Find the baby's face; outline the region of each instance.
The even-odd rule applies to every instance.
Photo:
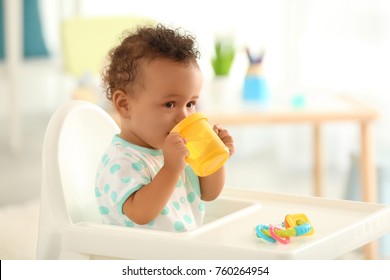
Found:
[[[202,85],[202,76],[198,66],[191,63],[186,64],[163,59],[159,59],[143,64],[142,69],[141,80],[142,86],[138,86],[139,92],[136,93],[136,97],[132,99],[131,114],[130,120],[122,124],[122,133],[133,143],[145,147],[157,149],[162,148],[165,138],[176,124],[189,115],[195,112]]]

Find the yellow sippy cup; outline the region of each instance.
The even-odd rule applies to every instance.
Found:
[[[186,159],[187,163],[191,166],[196,174],[201,177],[210,175],[219,169],[225,163],[229,156],[229,150],[215,132],[212,128],[207,119],[202,113],[195,113],[190,115],[177,124],[172,130],[172,132],[178,132],[187,142],[186,146],[190,154]]]

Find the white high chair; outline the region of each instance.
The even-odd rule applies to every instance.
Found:
[[[97,165],[99,159],[109,144],[114,134],[119,132],[119,128],[106,112],[96,105],[85,101],[70,101],[58,109],[52,117],[48,125],[43,143],[41,204],[40,209],[40,222],[38,246],[38,258],[58,258],[61,250],[61,239],[64,229],[74,224],[82,222],[100,222],[101,218],[96,206],[93,188]]]
[[[85,101],[70,101],[57,110],[48,124],[43,146],[43,168],[38,248],[37,259],[227,259],[331,259],[339,257],[373,240],[390,231],[390,207],[383,205],[310,197],[266,193],[241,189],[232,189],[226,188],[218,199],[206,204],[205,224],[192,231],[183,233],[174,233],[101,224],[95,200],[94,187],[95,174],[98,162],[114,134],[119,132],[119,128],[109,115],[99,107]],[[301,237],[292,237],[293,241],[288,245],[268,243],[255,237],[254,229],[257,224],[268,224],[283,221],[285,214],[306,213],[316,230],[313,235]]]

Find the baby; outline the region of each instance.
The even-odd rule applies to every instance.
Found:
[[[111,144],[103,156],[98,168],[95,192],[100,212],[105,223],[133,227],[178,232],[191,230],[202,224],[205,208],[202,201],[211,201],[218,197],[224,186],[225,174],[224,166],[207,177],[198,177],[185,160],[189,153],[186,147],[186,141],[177,133],[170,132],[174,126],[186,117],[195,112],[202,85],[202,75],[197,62],[199,53],[195,45],[195,40],[191,35],[181,34],[179,29],[170,29],[160,24],[156,26],[141,27],[126,36],[119,45],[109,52],[109,64],[103,74],[107,97],[112,103],[120,119],[121,132],[114,136]],[[233,137],[219,125],[215,125],[214,130],[230,151],[231,156],[234,152]]]

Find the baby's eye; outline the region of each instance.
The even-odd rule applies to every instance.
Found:
[[[174,103],[172,102],[168,102],[163,105],[167,108],[173,108],[174,107]]]
[[[187,108],[194,108],[196,104],[196,103],[192,101],[193,102],[190,102],[187,104]]]

